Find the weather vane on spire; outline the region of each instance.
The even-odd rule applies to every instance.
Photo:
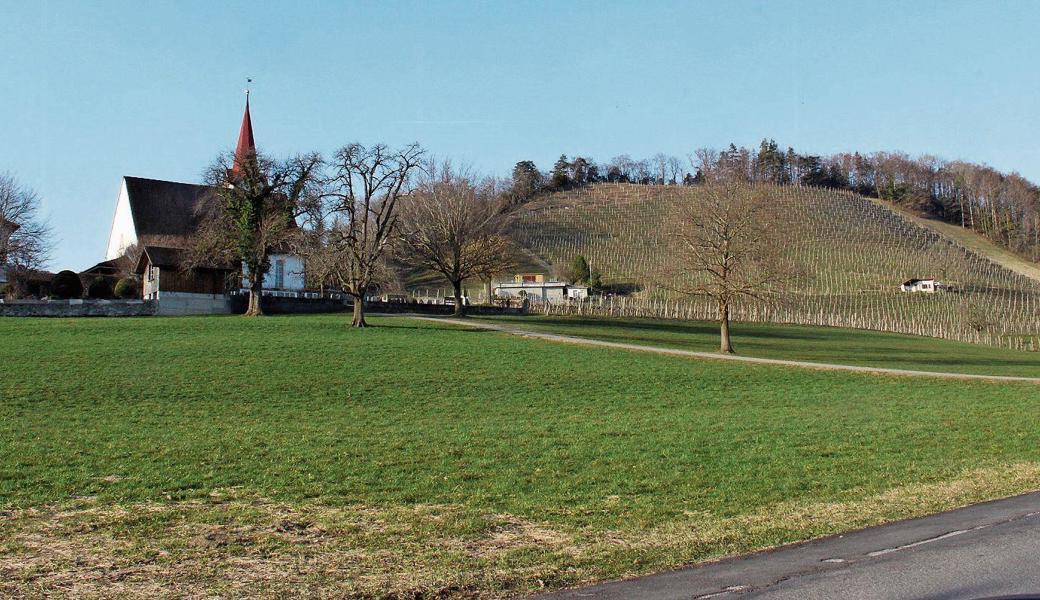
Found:
[[[250,89],[252,81],[252,79],[251,78],[247,78],[247,85],[245,89],[245,93],[247,98],[248,99],[251,90]]]

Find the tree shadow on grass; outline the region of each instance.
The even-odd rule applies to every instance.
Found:
[[[750,356],[761,355],[764,351],[781,349],[777,341],[803,341],[824,343],[819,346],[790,349],[790,359],[810,362],[855,363],[860,365],[921,370],[956,370],[967,367],[988,374],[998,374],[1002,368],[1037,367],[1036,377],[1040,377],[1040,359],[1031,356],[1013,357],[959,355],[939,348],[920,348],[906,347],[905,342],[927,343],[930,339],[889,332],[863,331],[861,335],[865,338],[861,343],[855,339],[859,331],[840,328],[811,328],[803,326],[778,324],[772,325],[734,323],[733,337],[739,353]],[[561,319],[543,319],[542,323],[561,325],[559,333],[580,336],[584,333],[570,328],[588,328],[598,330],[596,337],[616,341],[676,347],[681,338],[657,338],[653,333],[666,333],[678,336],[718,336],[717,323],[604,318],[600,317],[568,317]],[[892,338],[893,344],[887,344],[881,338]],[[1025,376],[1034,376],[1030,373],[1015,373]]]
[[[364,329],[384,329],[407,330],[443,329],[436,327],[425,327],[417,325],[389,324],[381,324],[368,324]]]
[[[584,327],[596,327],[604,329],[662,332],[691,335],[719,335],[719,323],[700,321],[683,321],[631,320],[615,320],[607,318],[568,318],[558,321],[563,324]],[[793,325],[789,326],[780,325],[766,329],[737,322],[732,325],[733,338],[797,339],[810,340],[830,339],[843,334],[840,330],[829,332],[821,332]]]

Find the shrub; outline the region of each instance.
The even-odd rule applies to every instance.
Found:
[[[571,283],[578,284],[589,281],[590,277],[590,267],[586,259],[583,255],[577,255],[574,259],[565,274],[565,279]]]
[[[0,285],[0,299],[5,298],[12,293],[12,289],[10,284],[4,283]]]
[[[115,296],[122,299],[134,299],[140,297],[140,287],[139,282],[132,278],[126,277],[119,280],[116,284],[114,290]]]
[[[51,292],[53,296],[60,299],[82,298],[84,290],[82,282],[79,276],[74,272],[68,270],[64,270],[55,275],[51,284]]]
[[[589,286],[592,290],[599,291],[603,286],[601,273],[597,270],[592,270],[587,282]]]
[[[111,280],[106,277],[98,277],[90,282],[87,289],[87,297],[94,299],[107,299],[113,297],[113,286]]]

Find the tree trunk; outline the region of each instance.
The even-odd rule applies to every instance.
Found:
[[[367,323],[364,314],[364,294],[354,297],[352,327],[359,328],[367,327]]]
[[[245,314],[248,317],[262,316],[263,312],[261,306],[262,288],[263,279],[259,277],[250,277],[249,299],[248,308]]]
[[[464,309],[462,301],[462,281],[452,281],[455,304],[453,315],[455,317],[464,317]]]
[[[728,302],[719,302],[720,332],[721,336],[720,353],[730,354],[734,353],[731,342],[730,329],[730,316]]]

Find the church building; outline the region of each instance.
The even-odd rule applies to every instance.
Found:
[[[193,237],[199,225],[203,206],[215,198],[210,186],[125,176],[122,180],[106,254],[106,262],[126,255],[129,248],[136,248],[140,253],[137,269],[143,284],[143,299],[189,301],[204,309],[207,303],[216,307],[223,306],[227,293],[243,287],[240,265],[214,263],[189,270],[184,269],[185,260],[193,244]],[[269,292],[301,292],[305,285],[303,260],[292,253],[271,254],[271,269],[264,277],[263,289]],[[236,150],[236,159],[256,153],[247,94],[246,105]]]

